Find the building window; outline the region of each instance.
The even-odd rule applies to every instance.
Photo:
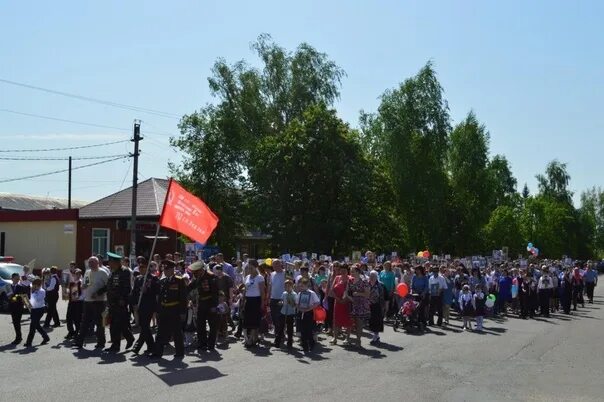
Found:
[[[109,250],[110,230],[108,229],[92,229],[92,255],[100,255],[105,256]]]

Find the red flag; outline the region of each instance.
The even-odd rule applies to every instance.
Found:
[[[190,238],[200,243],[205,244],[219,222],[218,218],[202,200],[188,192],[174,180],[170,179],[167,193],[159,223],[161,226],[170,228],[185,235]]]

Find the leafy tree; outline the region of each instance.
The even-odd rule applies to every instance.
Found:
[[[220,224],[209,242],[216,242],[224,249],[229,252],[234,250],[237,235],[241,234],[244,228],[246,212],[244,193],[240,178],[241,167],[237,153],[237,148],[229,145],[229,138],[224,135],[226,127],[229,123],[229,118],[224,115],[221,110],[213,107],[208,107],[200,111],[183,117],[180,123],[181,137],[171,140],[172,145],[183,152],[183,160],[180,166],[170,165],[173,174],[181,183],[195,194],[203,199],[220,218]]]
[[[443,250],[447,241],[446,228],[446,208],[449,191],[448,181],[444,166],[446,161],[450,120],[447,103],[443,96],[443,91],[430,62],[417,73],[417,75],[404,81],[398,88],[385,92],[378,110],[378,114],[372,118],[370,132],[376,140],[374,142],[381,145],[388,169],[393,181],[397,197],[398,209],[406,224],[410,248],[417,250],[429,246],[436,250]]]
[[[292,120],[283,135],[265,137],[258,147],[258,152],[254,157],[256,163],[250,173],[255,188],[259,190],[254,200],[259,205],[265,230],[270,230],[274,237],[276,247],[280,250],[297,250],[301,247],[324,253],[351,251],[353,247],[362,248],[371,245],[376,234],[381,232],[396,235],[380,225],[396,221],[390,217],[392,213],[388,208],[389,202],[381,197],[388,188],[387,179],[375,170],[361,147],[358,135],[336,116],[335,111],[329,110],[323,104],[309,107],[300,119]]]
[[[522,198],[525,200],[529,198],[530,194],[528,187],[528,186],[525,182],[522,192]]]
[[[464,121],[457,125],[451,134],[448,159],[453,211],[456,215],[454,235],[454,252],[458,255],[467,255],[482,251],[482,239],[480,231],[489,219],[493,196],[493,183],[491,173],[488,169],[488,146],[489,136],[484,126],[479,123],[474,113],[470,112]]]
[[[544,196],[553,198],[561,202],[572,203],[572,197],[573,193],[568,190],[568,185],[570,180],[570,176],[567,171],[567,165],[556,160],[554,160],[548,164],[544,175],[540,174],[536,176],[538,182],[540,194],[544,195]]]
[[[586,241],[593,252],[598,256],[602,257],[604,254],[604,193],[601,188],[593,188],[584,191],[581,195],[581,206],[579,212],[582,225],[585,229],[585,235]]]
[[[523,251],[526,246],[520,228],[520,217],[518,211],[511,206],[501,205],[496,208],[492,213],[488,223],[484,229],[487,249],[499,249],[505,246],[509,248],[509,255],[515,255]]]
[[[493,208],[504,205],[510,206],[518,203],[516,190],[517,182],[511,171],[510,165],[506,157],[502,155],[495,155],[489,163],[488,169],[493,187]],[[528,192],[528,188],[526,188],[527,194]]]

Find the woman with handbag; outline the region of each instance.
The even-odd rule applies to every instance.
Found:
[[[349,344],[350,340],[350,331],[353,324],[350,316],[351,300],[348,294],[349,292],[349,279],[348,266],[344,264],[340,268],[339,275],[334,278],[332,290],[335,302],[334,305],[333,328],[333,338],[329,343],[333,345],[337,344],[337,338],[342,328],[346,328],[346,338],[345,345]]]

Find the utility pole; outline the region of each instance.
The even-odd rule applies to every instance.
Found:
[[[71,209],[72,189],[72,157],[70,156],[69,155],[68,170],[68,209]]]
[[[135,120],[133,130],[133,139],[130,141],[134,142],[134,153],[129,155],[134,158],[133,169],[132,201],[131,224],[131,234],[130,257],[131,264],[136,258],[136,237],[137,233],[136,229],[137,209],[137,195],[138,173],[138,158],[140,153],[139,150],[139,141],[143,139],[140,135],[140,120]]]

